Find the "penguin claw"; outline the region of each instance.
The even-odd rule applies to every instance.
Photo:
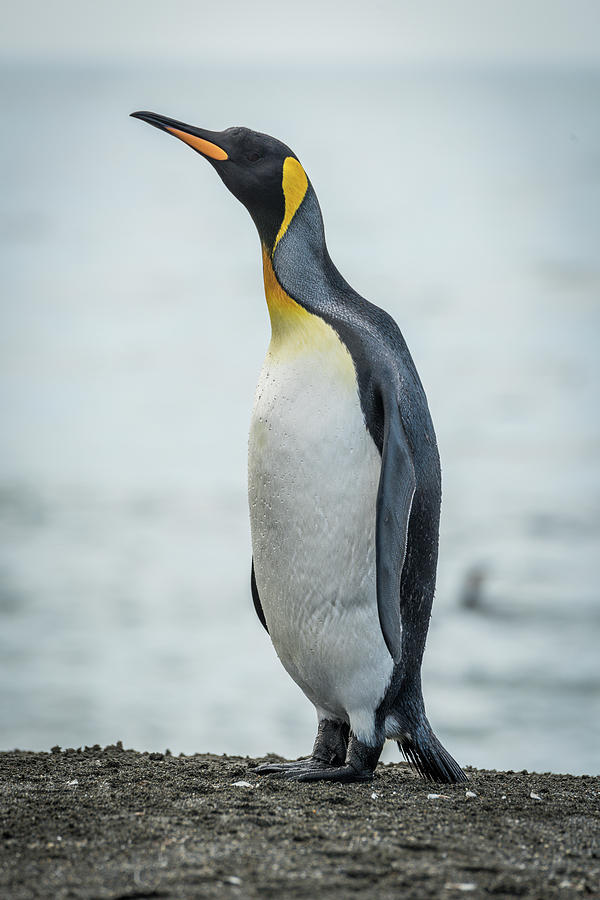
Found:
[[[304,771],[309,765],[312,766],[315,762],[312,757],[309,757],[289,762],[275,763],[267,763],[257,766],[254,770],[255,773],[260,775],[273,774],[279,774],[297,770]]]
[[[314,757],[309,757],[289,762],[264,764],[258,767],[254,771],[260,775],[271,775],[277,778],[291,780],[299,780],[302,775],[314,775],[322,771],[332,769],[331,763],[320,760]]]
[[[320,781],[330,781],[340,783],[367,782],[373,780],[373,772],[367,769],[359,771],[348,765],[338,767],[329,767],[315,768],[301,773],[297,775],[289,775],[294,780],[305,782]]]

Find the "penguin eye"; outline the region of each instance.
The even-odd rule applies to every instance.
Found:
[[[252,151],[245,154],[247,160],[251,162],[255,162],[262,158],[260,153],[253,151]]]

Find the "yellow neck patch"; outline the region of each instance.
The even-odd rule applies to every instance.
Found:
[[[268,355],[281,362],[306,354],[319,354],[321,358],[317,364],[329,366],[345,380],[355,385],[356,379],[354,366],[351,355],[332,327],[316,314],[311,313],[289,296],[281,286],[276,277],[268,250],[263,247],[263,269],[265,292],[271,323],[272,334]]]
[[[300,163],[293,157],[288,157],[284,160],[282,183],[285,201],[285,214],[271,253],[263,245],[263,271],[265,292],[271,323],[272,332],[268,355],[274,362],[283,363],[304,355],[318,355],[319,359],[311,363],[322,367],[356,387],[356,375],[351,355],[333,328],[319,316],[310,312],[288,295],[277,279],[273,267],[272,257],[279,242],[286,232],[308,189],[308,179]]]
[[[308,187],[308,179],[300,163],[293,157],[286,157],[283,166],[282,188],[284,193],[285,203],[285,211],[283,220],[275,241],[274,250],[286,231],[292,219],[303,200]]]

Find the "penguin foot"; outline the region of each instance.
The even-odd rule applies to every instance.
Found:
[[[310,770],[297,775],[289,775],[290,779],[302,782],[327,781],[340,783],[367,782],[373,780],[373,771],[368,769],[360,771],[355,770],[351,765],[344,765],[336,768],[332,767],[326,767],[319,769]]]
[[[293,761],[280,763],[267,763],[259,766],[253,771],[261,775],[272,774],[294,778],[299,775],[334,767],[342,766],[346,758],[349,732],[349,727],[346,723],[329,719],[320,720],[311,756]]]
[[[319,764],[320,761],[313,759],[313,756],[292,761],[279,763],[268,763],[259,765],[254,771],[258,775],[270,774],[276,774],[308,771],[312,767]]]
[[[339,783],[367,782],[372,780],[374,771],[382,749],[383,744],[373,747],[365,745],[352,734],[349,740],[345,759],[340,760],[324,759],[314,756],[294,762],[278,764],[269,764],[260,767],[256,771],[262,774],[272,774],[276,777],[302,782],[327,781]]]
[[[298,775],[293,775],[294,780],[303,781],[330,781],[340,783],[367,782],[373,780],[373,774],[383,747],[383,742],[375,746],[369,746],[360,741],[355,735],[351,733],[344,765],[331,766],[308,770]]]
[[[257,769],[258,774],[269,774],[276,778],[287,780],[299,781],[304,780],[321,780],[321,773],[337,770],[328,763],[312,758],[308,758],[285,764],[281,764],[277,769],[275,766],[268,766],[268,771],[261,771]]]

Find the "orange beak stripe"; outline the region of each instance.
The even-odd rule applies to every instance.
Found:
[[[204,139],[180,130],[176,128],[168,127],[167,130],[175,136],[190,146],[204,155],[217,160],[224,160],[228,159],[228,155],[223,149],[212,143]]]

